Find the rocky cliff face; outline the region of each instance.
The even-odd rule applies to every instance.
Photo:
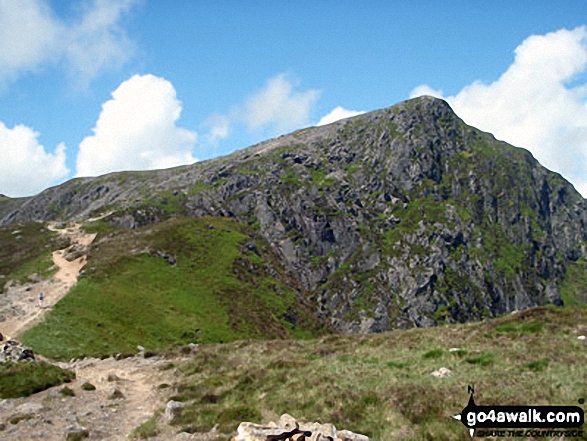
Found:
[[[256,228],[280,256],[285,267],[317,304],[316,314],[345,332],[376,332],[391,329],[484,318],[545,303],[561,304],[558,288],[564,276],[566,263],[580,258],[585,252],[587,217],[585,201],[561,176],[542,167],[528,151],[497,141],[494,137],[464,124],[444,101],[423,97],[323,127],[305,129],[246,149],[223,158],[174,169],[151,172],[124,172],[96,178],[76,179],[27,199],[9,200],[10,206],[0,204],[1,225],[21,220],[80,219],[112,210],[111,223],[131,228],[178,215],[233,217]]]

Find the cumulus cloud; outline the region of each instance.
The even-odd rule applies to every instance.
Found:
[[[311,110],[322,92],[312,89],[304,91],[297,91],[293,88],[297,85],[284,74],[279,74],[268,81],[264,87],[255,94],[247,99],[243,107],[239,112],[250,129],[269,128],[278,133],[283,133],[309,124]]]
[[[124,63],[132,53],[132,43],[118,24],[121,18],[136,2],[135,0],[95,0],[85,6],[77,20],[68,22],[56,16],[45,0],[1,0],[0,5],[0,86],[5,87],[22,73],[35,71],[48,64],[64,63],[82,84],[89,82],[104,68]]]
[[[172,84],[165,79],[151,75],[135,75],[120,85],[112,94],[112,99],[104,103],[92,136],[87,137],[81,142],[77,159],[77,176],[92,176],[120,170],[142,170],[164,168],[193,163],[198,160],[191,154],[196,141],[196,134],[176,125],[181,113],[182,108]]]
[[[10,129],[0,122],[0,172],[0,193],[13,197],[28,196],[39,192],[51,185],[55,184],[68,175],[69,171],[65,164],[65,144],[60,144],[53,153],[48,153],[38,140],[39,134],[30,128],[23,125],[18,125]]]
[[[321,118],[316,125],[320,126],[332,123],[339,120],[359,115],[365,113],[364,111],[358,111],[346,109],[340,106],[338,106],[330,112]]]
[[[564,29],[543,35],[530,36],[516,48],[514,61],[497,81],[488,84],[478,81],[466,86],[454,96],[445,97],[457,114],[469,124],[493,133],[497,137],[515,145],[529,149],[539,161],[547,167],[561,173],[574,184],[578,191],[587,197],[587,83],[581,75],[587,74],[587,27],[583,26],[570,30]],[[427,94],[442,97],[442,92],[423,84],[412,91],[411,97]]]

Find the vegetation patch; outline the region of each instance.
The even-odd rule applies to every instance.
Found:
[[[71,371],[62,369],[54,365],[42,362],[34,363],[15,363],[7,362],[0,365],[0,398],[6,399],[11,398],[25,397],[58,385],[69,382],[75,378],[75,374]]]
[[[513,322],[504,323],[496,326],[495,329],[498,333],[510,333],[529,334],[533,334],[538,333],[542,331],[544,326],[543,323],[536,321],[523,322],[519,322],[511,321]]]
[[[155,415],[146,421],[134,429],[129,438],[135,440],[140,439],[146,439],[154,437],[159,434],[159,430],[157,426],[157,419],[159,418]]]
[[[537,360],[524,365],[524,367],[532,371],[537,372],[541,372],[545,370],[548,366],[550,362],[551,361],[547,359],[543,359],[541,360]]]
[[[485,352],[478,355],[474,355],[467,358],[466,359],[465,361],[470,364],[477,364],[483,366],[487,366],[493,363],[494,361],[494,354],[490,352]]]

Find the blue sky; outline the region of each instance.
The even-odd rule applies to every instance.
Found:
[[[584,1],[369,1],[212,1],[112,0],[94,1],[0,0],[0,193],[12,196],[27,196],[76,176],[96,175],[118,170],[168,167],[218,156],[292,130],[383,107],[423,93],[444,97],[464,120],[515,145],[527,148],[544,164],[568,177],[578,190],[587,196],[587,6]]]

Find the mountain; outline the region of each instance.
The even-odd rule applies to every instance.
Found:
[[[167,170],[115,173],[95,178],[79,178],[46,190],[35,197],[16,199],[0,198],[0,225],[31,221],[84,221],[94,216],[107,215],[101,222],[105,230],[137,231],[183,218],[223,218],[246,230],[252,249],[257,241],[267,250],[259,254],[264,271],[297,296],[318,320],[343,332],[379,332],[391,329],[477,320],[548,303],[562,304],[561,290],[568,267],[581,264],[587,238],[587,214],[585,201],[567,180],[541,166],[527,150],[511,146],[462,122],[446,102],[426,96],[321,127],[312,127],[273,139],[221,158]]]

